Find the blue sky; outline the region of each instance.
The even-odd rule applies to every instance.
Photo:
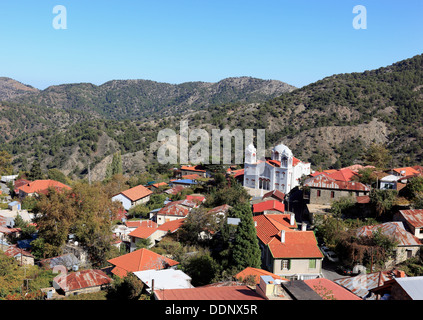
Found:
[[[265,79],[276,79],[300,87],[334,74],[365,71],[389,65],[395,62],[423,53],[423,0],[396,1],[386,0],[253,0],[156,0],[152,1],[64,0],[15,0],[0,2],[0,33],[1,37],[0,64],[0,76],[9,77],[41,89],[58,84],[88,82],[98,85],[113,79],[147,79],[161,82],[178,83],[193,81],[216,82],[226,77],[249,76]],[[67,30],[57,30],[52,27],[53,9],[58,4],[67,8]],[[364,5],[367,10],[367,30],[357,30],[353,28],[353,8],[357,5]]]

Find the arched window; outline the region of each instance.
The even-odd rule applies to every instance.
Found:
[[[281,160],[281,166],[284,167],[288,167],[288,161],[287,157],[283,157]]]

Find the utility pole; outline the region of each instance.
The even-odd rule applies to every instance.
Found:
[[[90,158],[88,161],[88,177],[89,185],[91,185],[91,179],[90,164]]]

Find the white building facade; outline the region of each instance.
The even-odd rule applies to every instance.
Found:
[[[244,187],[255,189],[270,190],[279,190],[284,193],[287,194],[294,188],[299,185],[300,178],[305,175],[306,176],[311,174],[310,163],[306,163],[299,160],[294,157],[291,150],[287,146],[280,144],[272,149],[271,159],[261,159],[257,160],[257,155],[256,148],[251,144],[245,149],[244,172]]]

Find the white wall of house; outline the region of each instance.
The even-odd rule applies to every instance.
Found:
[[[186,217],[179,216],[163,215],[157,214],[156,217],[156,222],[158,226],[160,226],[165,223],[171,221],[173,221],[185,218]]]
[[[294,275],[306,278],[313,278],[317,277],[321,274],[322,270],[322,260],[324,259],[318,258],[314,259],[310,258],[308,259],[273,259],[273,273],[282,276],[289,277]],[[283,260],[288,260],[288,264],[289,268],[283,268]],[[316,260],[312,264],[316,266],[314,268],[310,267],[310,260]]]
[[[112,196],[112,201],[117,201],[121,202],[125,210],[129,210],[131,208],[132,204],[131,200],[124,196],[125,195],[119,194],[113,197]]]
[[[167,232],[166,232],[162,230],[156,230],[153,234],[148,237],[151,243],[149,247],[147,248],[151,248],[152,247],[165,236]],[[136,250],[136,248],[137,244],[142,240],[139,238],[138,238],[130,236],[130,252],[132,252]]]

